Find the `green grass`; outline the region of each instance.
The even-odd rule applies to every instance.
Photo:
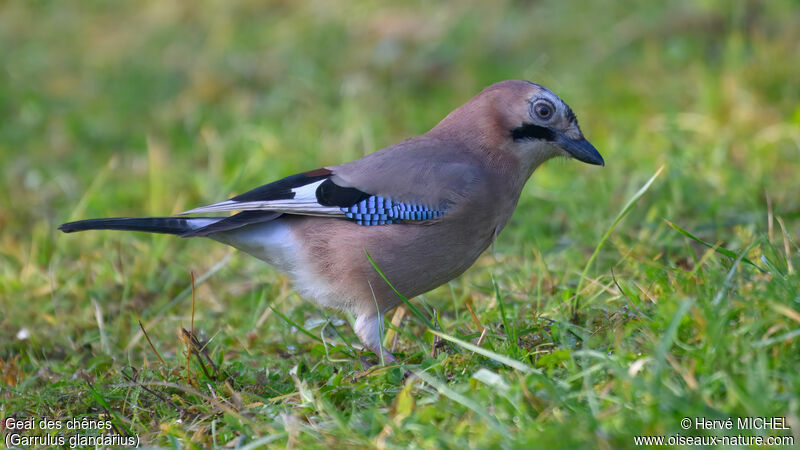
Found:
[[[631,448],[635,434],[718,436],[737,432],[680,429],[680,418],[786,417],[791,430],[743,433],[800,437],[800,98],[800,15],[796,2],[545,2],[417,2],[404,6],[375,2],[160,2],[3,2],[0,18],[0,417],[110,419],[118,433],[137,435],[143,444],[173,447],[273,446]],[[170,214],[215,201],[298,171],[347,161],[426,130],[484,86],[503,79],[528,79],[549,86],[575,109],[586,135],[606,158],[605,169],[559,159],[539,168],[526,188],[514,216],[495,244],[464,276],[412,302],[442,329],[438,341],[412,313],[387,331],[404,366],[364,370],[346,317],[299,299],[282,274],[249,257],[209,241],[113,232],[60,235],[56,225],[76,218]],[[661,165],[665,168],[616,225],[618,214]],[[193,324],[197,342],[188,362],[184,333]],[[403,381],[404,368],[421,373],[420,378]],[[193,320],[191,273],[197,278]]]

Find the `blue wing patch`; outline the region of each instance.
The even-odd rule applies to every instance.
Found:
[[[418,221],[435,219],[444,215],[444,211],[434,209],[427,206],[397,202],[390,199],[379,196],[371,196],[349,207],[342,207],[341,209],[347,217],[354,220],[357,224],[366,226],[377,225],[385,225],[397,223],[404,221]]]

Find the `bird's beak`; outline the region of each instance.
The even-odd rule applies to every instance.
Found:
[[[559,132],[557,140],[557,145],[568,153],[577,160],[590,164],[604,166],[604,160],[600,154],[594,146],[584,138],[576,140],[571,139],[560,133]]]

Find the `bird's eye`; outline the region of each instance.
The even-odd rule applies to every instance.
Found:
[[[549,102],[544,100],[541,100],[533,104],[532,108],[535,115],[540,119],[545,121],[550,119],[553,115],[555,107]]]

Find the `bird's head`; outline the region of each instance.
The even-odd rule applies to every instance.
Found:
[[[584,138],[575,115],[569,106],[555,94],[543,86],[525,81],[511,80],[491,85],[445,118],[433,131],[446,131],[449,135],[468,134],[469,140],[480,142],[480,146],[484,151],[510,153],[531,171],[541,163],[553,157],[566,156],[593,165],[604,165],[604,160],[594,146]]]

